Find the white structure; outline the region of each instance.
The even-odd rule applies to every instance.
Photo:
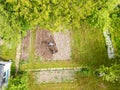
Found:
[[[113,45],[111,40],[109,31],[107,30],[103,32],[103,36],[104,35],[107,47],[108,57],[110,59],[114,58],[114,50]]]
[[[3,86],[7,86],[9,77],[10,77],[10,71],[11,65],[11,61],[8,62],[0,61],[0,90],[3,90]]]

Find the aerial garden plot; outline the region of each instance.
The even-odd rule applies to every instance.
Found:
[[[120,45],[120,9],[120,0],[108,0],[104,1],[100,0],[64,0],[17,0],[1,0],[0,3],[0,62],[9,62],[11,59],[11,68],[6,68],[9,69],[9,81],[7,78],[7,73],[1,74],[6,69],[3,69],[3,64],[0,63],[1,67],[0,68],[0,90],[120,90]],[[6,82],[5,86],[2,82]]]

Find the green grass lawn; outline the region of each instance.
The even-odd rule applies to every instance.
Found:
[[[55,83],[53,84],[32,84],[30,90],[80,90],[78,85],[76,84],[78,83]]]
[[[76,30],[72,31],[72,35],[71,33],[72,37],[72,59],[77,63],[79,63],[79,65],[86,65],[92,68],[98,68],[99,66],[99,65],[103,64],[107,65],[105,64],[109,64],[109,61],[107,57],[107,51],[105,45],[105,43],[102,31],[97,29],[92,29],[87,25],[83,23],[81,26],[82,27],[78,30]]]
[[[25,62],[22,63],[20,68],[23,70],[28,69],[34,69],[47,68],[58,68],[71,67],[79,67],[79,65],[71,60],[70,61],[66,60],[67,61],[62,61],[58,60],[60,61],[34,61],[23,63]]]
[[[104,38],[103,36],[103,32],[101,30],[97,29],[93,29],[89,26],[88,25],[83,23],[81,26],[82,27],[78,30],[72,31],[71,36],[72,34],[72,59],[81,66],[88,66],[89,69],[91,73],[89,76],[82,78],[84,77],[77,76],[77,81],[80,88],[80,90],[120,90],[118,83],[115,84],[103,81],[101,78],[97,78],[94,74],[94,71],[98,68],[99,68],[100,65],[104,65],[108,66],[111,65],[112,61],[113,60],[109,60],[107,55],[107,51]]]

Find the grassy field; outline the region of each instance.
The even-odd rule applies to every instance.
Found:
[[[103,35],[102,31],[101,31],[98,29],[92,29],[87,25],[83,23],[81,26],[82,27],[78,30],[71,31],[71,35],[72,41],[71,39],[72,56],[71,54],[72,60],[68,61],[41,61],[41,59],[39,58],[34,58],[34,54],[31,52],[34,52],[33,47],[34,39],[31,43],[31,48],[30,52],[31,58],[29,61],[21,61],[20,64],[20,68],[21,70],[34,69],[46,68],[65,67],[71,67],[86,66],[90,69],[91,73],[89,76],[84,77],[76,76],[77,80],[76,82],[72,83],[55,83],[37,84],[33,83],[33,81],[30,77],[29,84],[29,86],[30,90],[120,90],[119,85],[120,83],[109,83],[104,81],[99,78],[95,77],[94,72],[100,65],[105,65],[109,66],[111,62],[111,60],[108,60],[107,56],[107,52]],[[10,59],[10,58],[14,59],[15,55],[15,51],[13,48],[13,50],[6,52],[5,52],[0,56],[7,58],[5,59]],[[35,33],[34,32],[33,37],[32,39],[36,38],[35,37]],[[12,53],[14,54],[11,54]],[[31,75],[32,77],[32,74]]]
[[[29,81],[29,86],[30,90],[120,90],[119,85],[119,83],[112,83],[106,82],[102,80],[100,79],[102,78],[98,78],[93,76],[76,76],[76,79],[77,81],[66,83],[65,82],[61,83],[51,83],[37,84],[36,83],[33,79],[32,76],[33,76],[31,72],[30,74]]]
[[[28,62],[24,63],[26,62],[21,63],[21,68],[20,66],[21,70],[30,69],[34,69],[47,68],[58,68],[71,67],[79,67],[79,65],[71,60],[70,61],[66,60],[68,61],[62,61],[58,60],[60,61],[42,61],[44,62],[40,61],[34,61]]]
[[[70,82],[68,83],[69,82],[57,83],[46,83],[40,84],[36,83],[35,79],[33,78],[34,74],[35,73],[29,72],[29,86],[30,90],[80,90],[79,87],[78,83],[76,82]]]
[[[37,63],[39,62],[32,62],[24,64],[22,66],[23,70],[25,67],[26,69],[31,68],[31,65],[34,63],[34,67],[33,65],[32,67],[37,68],[42,68],[59,67],[69,67],[84,66],[88,66],[89,70],[90,68],[91,74],[85,77],[77,76],[76,75],[77,81],[73,83],[55,83],[37,84],[34,83],[30,84],[30,86],[31,90],[35,90],[33,89],[40,90],[119,90],[119,86],[117,82],[116,84],[106,82],[101,79],[102,78],[97,78],[94,74],[94,70],[98,68],[99,68],[100,65],[108,65],[110,64],[110,60],[108,60],[107,55],[107,50],[106,50],[104,38],[102,34],[102,31],[95,29],[90,29],[90,27],[85,24],[81,25],[81,30],[71,31],[72,41],[71,45],[72,49],[72,60],[70,61],[51,61],[43,62]]]
[[[55,84],[43,84],[40,85],[38,84],[34,86],[33,84],[30,90],[80,90],[78,85],[74,83],[57,83]]]
[[[79,86],[80,89],[78,90],[120,90],[119,85],[120,83],[111,83],[103,81],[101,78],[97,78],[94,74],[95,70],[101,65],[105,65],[107,66],[111,65],[112,61],[113,60],[109,60],[107,55],[107,51],[104,38],[103,36],[103,32],[98,29],[91,29],[91,27],[86,24],[83,23],[81,26],[80,30],[72,31],[71,36],[72,34],[72,59],[81,66],[88,66],[89,69],[91,73],[89,76],[85,77],[83,77],[77,76],[77,82]]]
[[[98,83],[100,82],[93,83],[92,81],[89,82],[88,80],[88,82],[84,80],[80,81],[83,82],[85,82],[80,85],[79,84],[75,82],[76,83],[63,83],[49,84],[44,84],[38,85],[40,84],[32,85],[33,86],[29,89],[32,90],[120,90],[120,87],[119,89],[118,85],[113,84],[115,85],[112,84],[112,86],[108,85],[110,86],[106,86],[102,83]]]
[[[104,65],[109,64],[109,61],[107,57],[107,51],[105,45],[104,38],[102,32],[102,31],[95,29],[90,29],[89,25],[83,24],[79,30],[75,30],[73,31],[72,29],[71,34],[72,42],[71,40],[72,53],[71,58],[72,56],[72,60],[68,61],[49,61],[41,62],[41,59],[39,58],[35,58],[34,55],[34,46],[35,34],[32,34],[32,38],[33,36],[31,43],[31,53],[30,58],[32,58],[32,60],[24,62],[22,62],[21,66],[22,68],[26,68],[29,69],[27,68],[33,69],[42,68],[59,67],[77,66],[88,66],[94,69],[94,68],[98,68],[100,64],[106,64]]]
[[[76,63],[79,63],[79,65],[86,65],[92,68],[97,68],[100,66],[98,65],[104,64],[108,64],[109,62],[108,58],[107,57],[107,51],[105,45],[104,37],[103,36],[102,31],[101,31],[97,29],[91,29],[88,25],[84,24],[82,24],[80,29],[75,31],[76,30],[72,31],[72,32],[72,58]]]

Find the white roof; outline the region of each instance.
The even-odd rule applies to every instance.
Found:
[[[6,62],[8,61],[0,61],[0,64],[4,64],[2,65],[6,64],[10,64],[11,62],[12,61]]]

